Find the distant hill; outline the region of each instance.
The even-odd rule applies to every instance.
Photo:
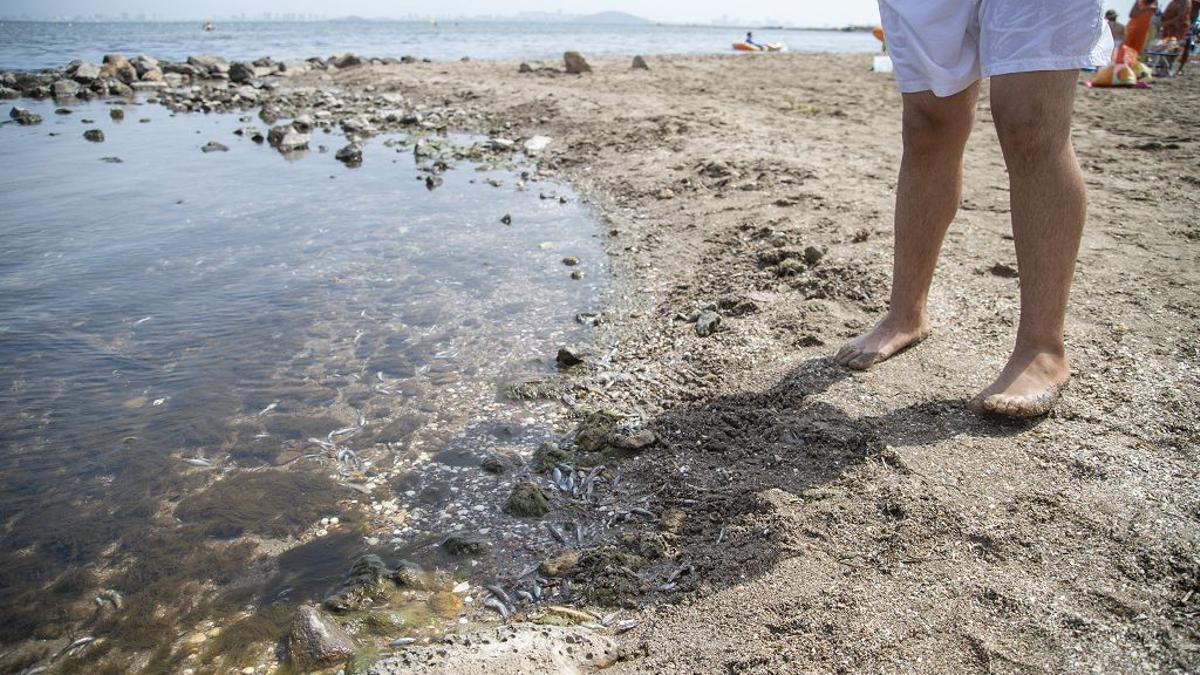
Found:
[[[622,12],[614,11],[608,11],[595,14],[578,17],[574,20],[581,23],[606,24],[652,24],[652,21],[637,16]]]

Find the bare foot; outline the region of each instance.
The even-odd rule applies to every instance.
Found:
[[[998,415],[1013,418],[1030,418],[1045,415],[1054,407],[1069,379],[1070,373],[1066,357],[1059,351],[1047,351],[1039,349],[1018,347],[997,380],[970,401],[969,408],[979,414]]]
[[[926,319],[915,322],[896,319],[889,313],[870,330],[845,344],[834,357],[836,363],[857,370],[865,370],[924,340],[930,334],[930,327]]]

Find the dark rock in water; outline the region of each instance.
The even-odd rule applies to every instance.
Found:
[[[480,466],[483,471],[491,474],[498,475],[506,473],[513,468],[512,463],[506,458],[501,455],[492,453],[483,459]]]
[[[539,565],[539,570],[544,576],[551,577],[558,577],[566,575],[570,572],[579,564],[580,554],[576,551],[567,549],[560,552],[543,561]]]
[[[512,225],[512,218],[510,214],[505,214],[500,220],[501,223],[507,225]]]
[[[634,70],[649,70],[649,66],[645,59],[642,56],[638,55],[633,58],[631,68]]]
[[[587,355],[580,350],[565,346],[559,348],[556,358],[556,362],[559,367],[566,368],[572,367],[584,363]]]
[[[425,183],[427,190],[431,191],[439,187],[443,184],[444,180],[439,176],[430,175],[425,178]]]
[[[398,566],[392,573],[392,580],[399,588],[403,589],[424,590],[430,585],[427,581],[428,576],[422,568],[415,563],[409,561],[401,560]]]
[[[9,117],[14,120],[20,125],[25,126],[40,124],[43,120],[40,116],[27,109],[14,106],[10,111]]]
[[[292,120],[292,126],[298,131],[302,133],[311,133],[315,127],[315,123],[313,119],[310,115],[301,115]]]
[[[57,100],[64,100],[74,98],[78,95],[81,89],[81,85],[77,82],[67,79],[62,79],[54,82],[51,86],[52,97]]]
[[[567,256],[562,259],[562,263],[567,266],[577,266],[580,262],[578,258],[574,256]]]
[[[58,115],[68,115],[73,114],[74,111],[69,108],[63,107],[58,107],[54,112]]]
[[[107,163],[111,163],[116,164],[123,163],[123,160],[121,158],[114,156],[108,156],[106,157],[102,157],[100,161]]]
[[[510,496],[502,508],[503,512],[513,517],[534,518],[543,516],[550,511],[549,498],[534,482],[523,482],[515,485]]]
[[[570,273],[570,278],[577,281],[581,280],[585,277],[585,273],[580,270],[575,270]]]
[[[239,61],[230,62],[228,73],[230,81],[236,83],[248,83],[256,77],[256,73],[255,66],[250,63]]]
[[[389,600],[396,590],[392,572],[377,555],[369,554],[361,557],[354,563],[347,577],[338,589],[324,600],[325,607],[338,612],[357,611]]]
[[[571,454],[556,443],[551,442],[547,442],[540,445],[531,460],[531,468],[538,473],[544,473],[551,470],[556,464],[570,459]]]
[[[447,553],[454,556],[475,557],[485,555],[490,549],[490,544],[483,538],[479,536],[465,533],[456,533],[448,536],[441,544],[442,549]]]
[[[83,132],[83,137],[90,142],[99,143],[104,141],[105,137],[102,131],[98,129],[90,129]]]
[[[351,637],[330,618],[312,606],[302,605],[296,612],[293,618],[288,644],[290,656],[296,666],[304,670],[324,668],[343,662],[353,656],[357,648]]]
[[[411,55],[405,55],[401,57],[400,62],[403,64],[413,64],[418,62],[417,58]]]
[[[569,51],[564,54],[564,63],[567,74],[580,74],[593,72],[591,67],[580,53],[575,51]]]
[[[720,315],[712,311],[705,311],[701,313],[696,322],[695,327],[696,334],[701,337],[706,337],[712,335],[719,327],[721,323],[721,319]]]
[[[202,152],[208,153],[213,152],[225,152],[229,150],[229,148],[223,144],[215,141],[210,141],[201,148]]]
[[[125,116],[125,111],[120,108],[111,108],[110,111],[110,118],[116,121],[124,120]]]
[[[336,159],[350,166],[357,166],[362,164],[362,146],[357,143],[350,143],[337,151],[335,155]]]
[[[280,125],[271,128],[268,133],[267,138],[270,145],[277,148],[281,152],[285,153],[305,149],[307,148],[310,138],[307,134],[303,134],[290,125]]]

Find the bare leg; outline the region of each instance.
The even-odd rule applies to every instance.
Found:
[[[1070,128],[1077,71],[1059,71],[1015,74],[993,77],[991,87],[992,110],[1010,178],[1011,217],[1020,277],[1021,314],[1014,350],[999,378],[972,401],[973,410],[1014,417],[1035,417],[1049,412],[1070,375],[1063,339],[1064,319],[1086,212],[1086,195],[1081,171],[1071,143]]]
[[[929,333],[927,297],[944,236],[957,211],[961,199],[962,157],[973,124],[978,92],[977,82],[962,93],[940,99],[929,92],[904,95],[903,122],[904,150],[896,197],[893,281],[889,310],[874,328],[846,344],[835,356],[836,362],[854,369],[864,370],[923,340]]]

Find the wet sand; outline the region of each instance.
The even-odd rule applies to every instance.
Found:
[[[1015,330],[1018,290],[1008,219],[1007,181],[985,94],[967,153],[963,205],[947,239],[931,298],[934,335],[919,347],[866,373],[851,373],[829,361],[842,342],[870,325],[888,298],[892,201],[900,155],[899,99],[889,78],[869,73],[870,57],[854,55],[772,55],[760,57],[651,57],[648,71],[631,71],[627,59],[594,59],[590,76],[518,72],[517,62],[369,65],[291,78],[281,87],[400,94],[413,111],[438,111],[453,130],[513,138],[552,137],[539,162],[538,177],[567,180],[599,214],[614,279],[588,360],[545,384],[544,396],[581,425],[560,440],[571,452],[594,446],[620,460],[597,491],[604,510],[588,536],[558,544],[547,535],[522,552],[536,560],[577,548],[580,560],[558,575],[570,582],[561,600],[599,613],[605,635],[623,628],[617,672],[1040,671],[1186,671],[1198,667],[1195,589],[1200,585],[1200,496],[1195,473],[1200,268],[1197,264],[1200,139],[1189,124],[1200,90],[1194,79],[1164,82],[1147,91],[1079,91],[1074,135],[1092,201],[1067,331],[1076,378],[1055,413],[1040,421],[1008,424],[977,418],[964,405],[1002,366]],[[576,504],[554,492],[548,522],[577,518]],[[454,671],[462,645],[435,646],[449,654],[428,671]],[[652,431],[653,445],[613,449],[635,431]],[[542,616],[534,606],[515,613],[514,623]],[[550,490],[549,478],[525,468],[533,479]],[[405,671],[384,660],[376,672]],[[475,605],[471,618],[494,616]]]

